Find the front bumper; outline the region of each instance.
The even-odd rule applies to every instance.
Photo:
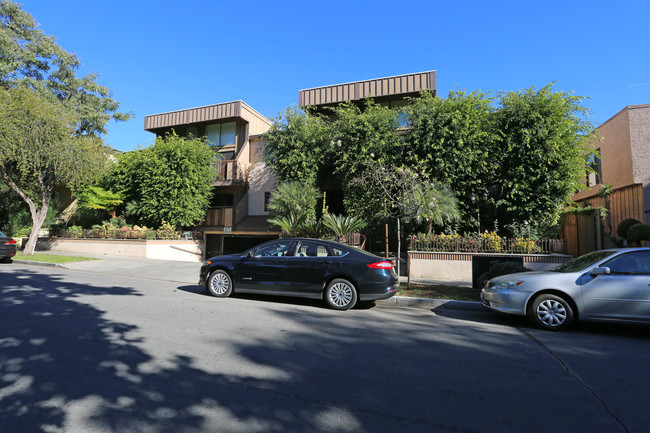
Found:
[[[480,295],[481,302],[486,306],[492,309],[506,313],[521,315],[526,315],[526,306],[531,293],[522,290],[506,289],[497,289],[483,288]]]

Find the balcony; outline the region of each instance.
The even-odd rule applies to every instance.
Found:
[[[213,185],[218,186],[240,185],[244,185],[247,181],[244,170],[240,168],[235,160],[222,160],[217,162],[215,181]]]
[[[213,208],[208,210],[204,221],[202,226],[219,227],[234,227],[234,208],[230,207],[226,207],[224,208]]]

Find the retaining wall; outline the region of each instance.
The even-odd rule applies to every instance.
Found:
[[[204,258],[205,247],[203,241],[191,240],[161,240],[127,239],[79,239],[57,238],[39,238],[36,249],[40,251],[55,251],[99,255],[113,255],[170,260],[198,262]]]

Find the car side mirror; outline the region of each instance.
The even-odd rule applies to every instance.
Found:
[[[595,276],[602,275],[611,274],[611,272],[610,268],[606,267],[597,267],[593,269],[592,270],[590,273],[591,276]]]
[[[254,253],[253,251],[249,251],[246,256],[248,258],[246,259],[250,259],[254,258]]]

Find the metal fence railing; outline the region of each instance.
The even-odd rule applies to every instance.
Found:
[[[495,236],[468,237],[445,235],[430,235],[419,237],[415,236],[411,237],[410,250],[415,251],[450,252],[485,253],[528,254],[566,254],[567,250],[567,245],[566,240],[560,239],[553,239],[535,240],[524,238],[518,238],[514,239]]]

